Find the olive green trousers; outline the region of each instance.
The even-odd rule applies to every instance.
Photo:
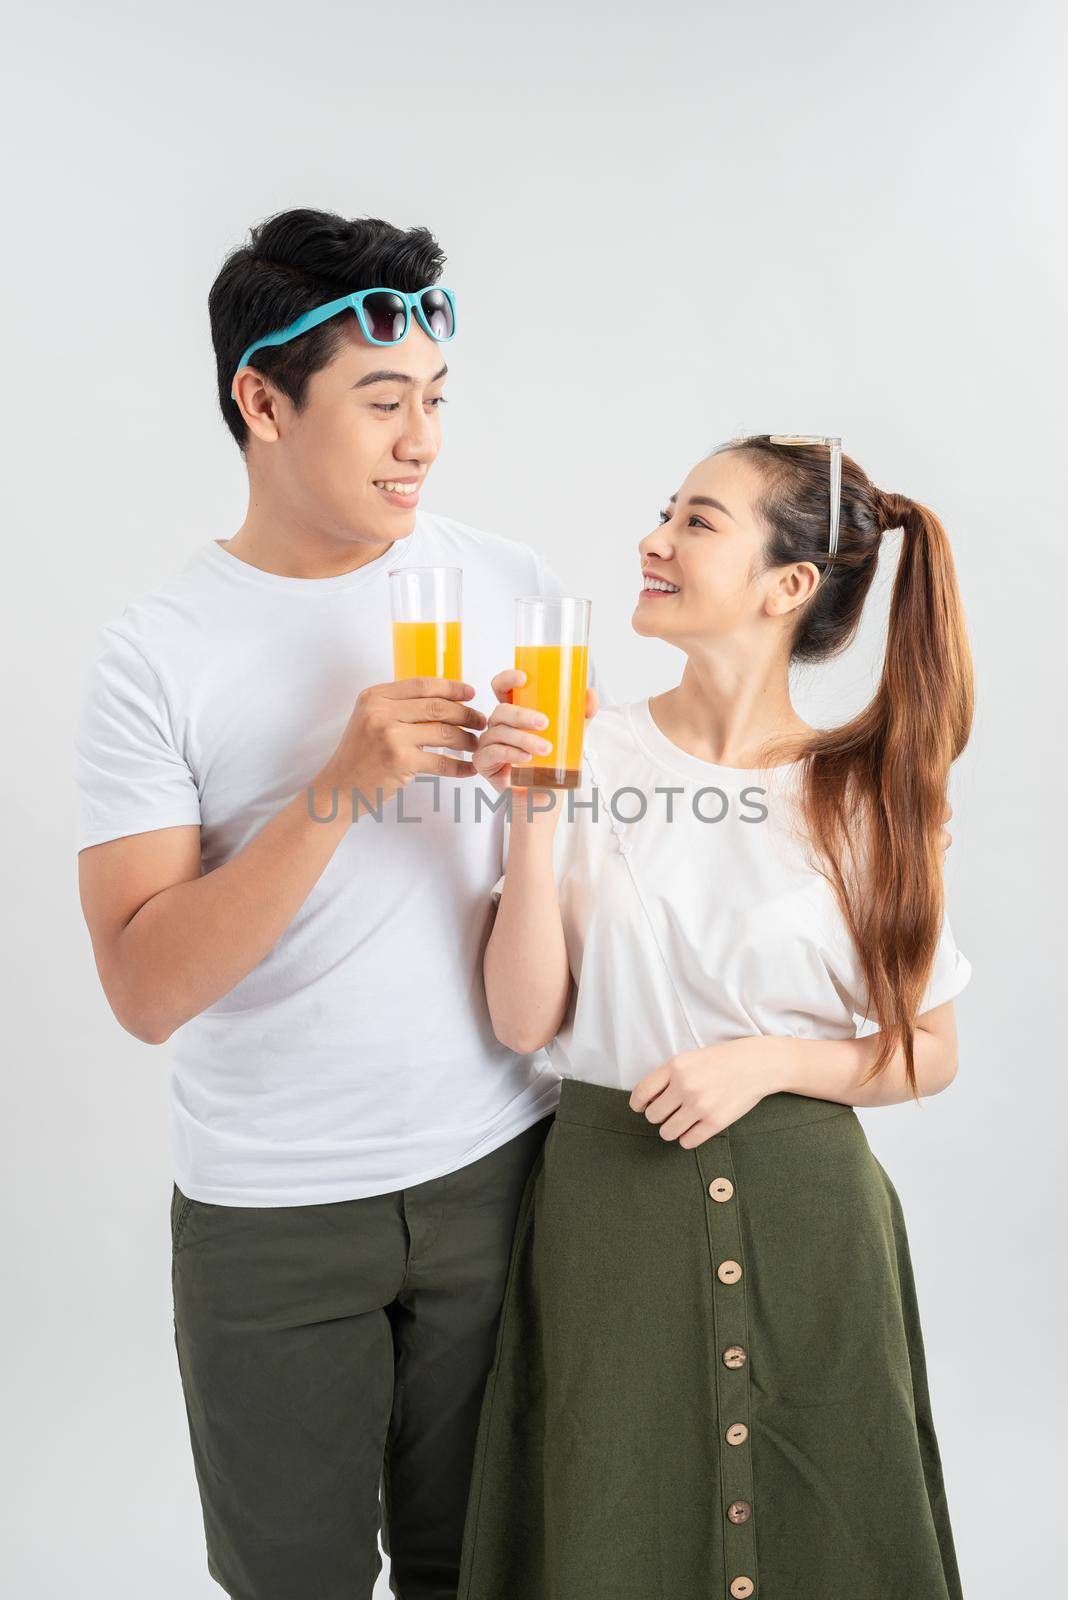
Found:
[[[175,1188],[171,1213],[175,1337],[204,1521],[209,1571],[234,1600],[369,1600],[379,1571],[378,1532],[391,1559],[391,1590],[403,1600],[455,1600],[465,1504],[482,1392],[492,1358],[518,1203],[552,1118],[543,1119],[491,1153],[450,1174],[389,1194],[336,1203],[270,1208],[222,1206],[191,1200]]]
[[[499,1333],[479,1427],[459,1589],[460,1600],[957,1600],[961,1594],[932,1416],[909,1250],[898,1196],[850,1107],[786,1094],[770,1095],[723,1133],[690,1151],[660,1137],[657,1127],[630,1109],[626,1092],[565,1079],[556,1117],[524,1193]]]

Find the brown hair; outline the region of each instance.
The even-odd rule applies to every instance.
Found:
[[[972,664],[950,545],[942,524],[931,510],[907,497],[878,490],[854,461],[843,455],[840,528],[836,555],[828,557],[830,480],[826,447],[773,445],[767,436],[750,436],[723,447],[742,450],[756,461],[767,486],[757,508],[768,529],[765,567],[812,561],[821,571],[820,582],[797,616],[790,659],[808,663],[836,655],[853,639],[877,566],[882,533],[900,527],[904,538],[892,592],[883,670],[874,698],[864,710],[841,727],[817,732],[805,748],[802,791],[805,823],[818,857],[835,891],[859,954],[868,994],[868,1014],[882,1026],[879,1053],[866,1081],[884,1069],[900,1043],[904,1049],[907,1082],[916,1096],[913,1025],[929,981],[943,916],[943,862],[940,835],[950,766],[967,744],[973,713]]]

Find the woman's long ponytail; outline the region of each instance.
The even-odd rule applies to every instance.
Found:
[[[834,555],[828,552],[829,478],[826,448],[782,444],[762,434],[732,441],[722,448],[743,450],[760,468],[766,485],[758,507],[768,532],[763,561],[768,568],[808,561],[822,576],[800,614],[791,640],[791,659],[802,663],[822,661],[844,649],[855,635],[877,567],[883,533],[900,527],[903,537],[890,607],[888,635],[880,682],[871,703],[846,725],[817,733],[804,749],[803,819],[820,867],[832,883],[858,952],[867,993],[867,1015],[881,1026],[879,1050],[870,1077],[885,1069],[898,1046],[903,1047],[908,1084],[917,1093],[912,1028],[929,981],[943,914],[942,822],[950,767],[967,743],[973,712],[972,665],[950,544],[941,522],[930,509],[906,497],[880,492],[854,460],[843,455],[839,539]]]
[[[816,736],[807,772],[806,813],[814,843],[828,862],[857,947],[868,991],[868,1013],[880,1023],[882,1038],[870,1077],[883,1069],[899,1043],[903,1046],[908,1084],[917,1093],[912,1027],[928,982],[943,917],[943,861],[940,837],[950,767],[967,744],[973,713],[972,663],[950,545],[941,522],[929,508],[900,495],[871,490],[881,532],[900,527],[904,536],[892,593],[884,663],[877,691],[869,706],[851,722]]]

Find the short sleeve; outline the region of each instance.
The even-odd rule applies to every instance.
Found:
[[[197,783],[174,738],[170,714],[159,679],[139,649],[116,630],[103,629],[103,646],[87,676],[75,728],[74,777],[77,799],[77,850],[123,836],[201,821]]]
[[[970,962],[959,949],[954,938],[948,916],[944,916],[939,941],[937,946],[930,980],[917,1014],[921,1014],[953,999],[965,988],[970,979],[972,971]]]
[[[966,986],[972,974],[971,964],[957,945],[948,915],[944,914],[929,981],[917,1012],[918,1016],[956,998]],[[835,974],[836,984],[850,1002],[854,1015],[864,1021],[863,1033],[878,1031],[878,1022],[867,1017],[868,999],[856,951],[851,946],[849,955],[838,962]]]
[[[537,552],[533,552],[537,570],[538,593],[550,596],[559,596],[569,592],[555,571]],[[614,703],[610,690],[606,684],[591,649],[588,664],[588,684],[597,690],[600,706]]]

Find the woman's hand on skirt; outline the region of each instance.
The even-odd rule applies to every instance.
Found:
[[[781,1089],[781,1071],[792,1040],[753,1036],[677,1054],[640,1081],[631,1092],[629,1105],[659,1128],[662,1139],[677,1140],[682,1148],[693,1148],[727,1128],[766,1096]]]

